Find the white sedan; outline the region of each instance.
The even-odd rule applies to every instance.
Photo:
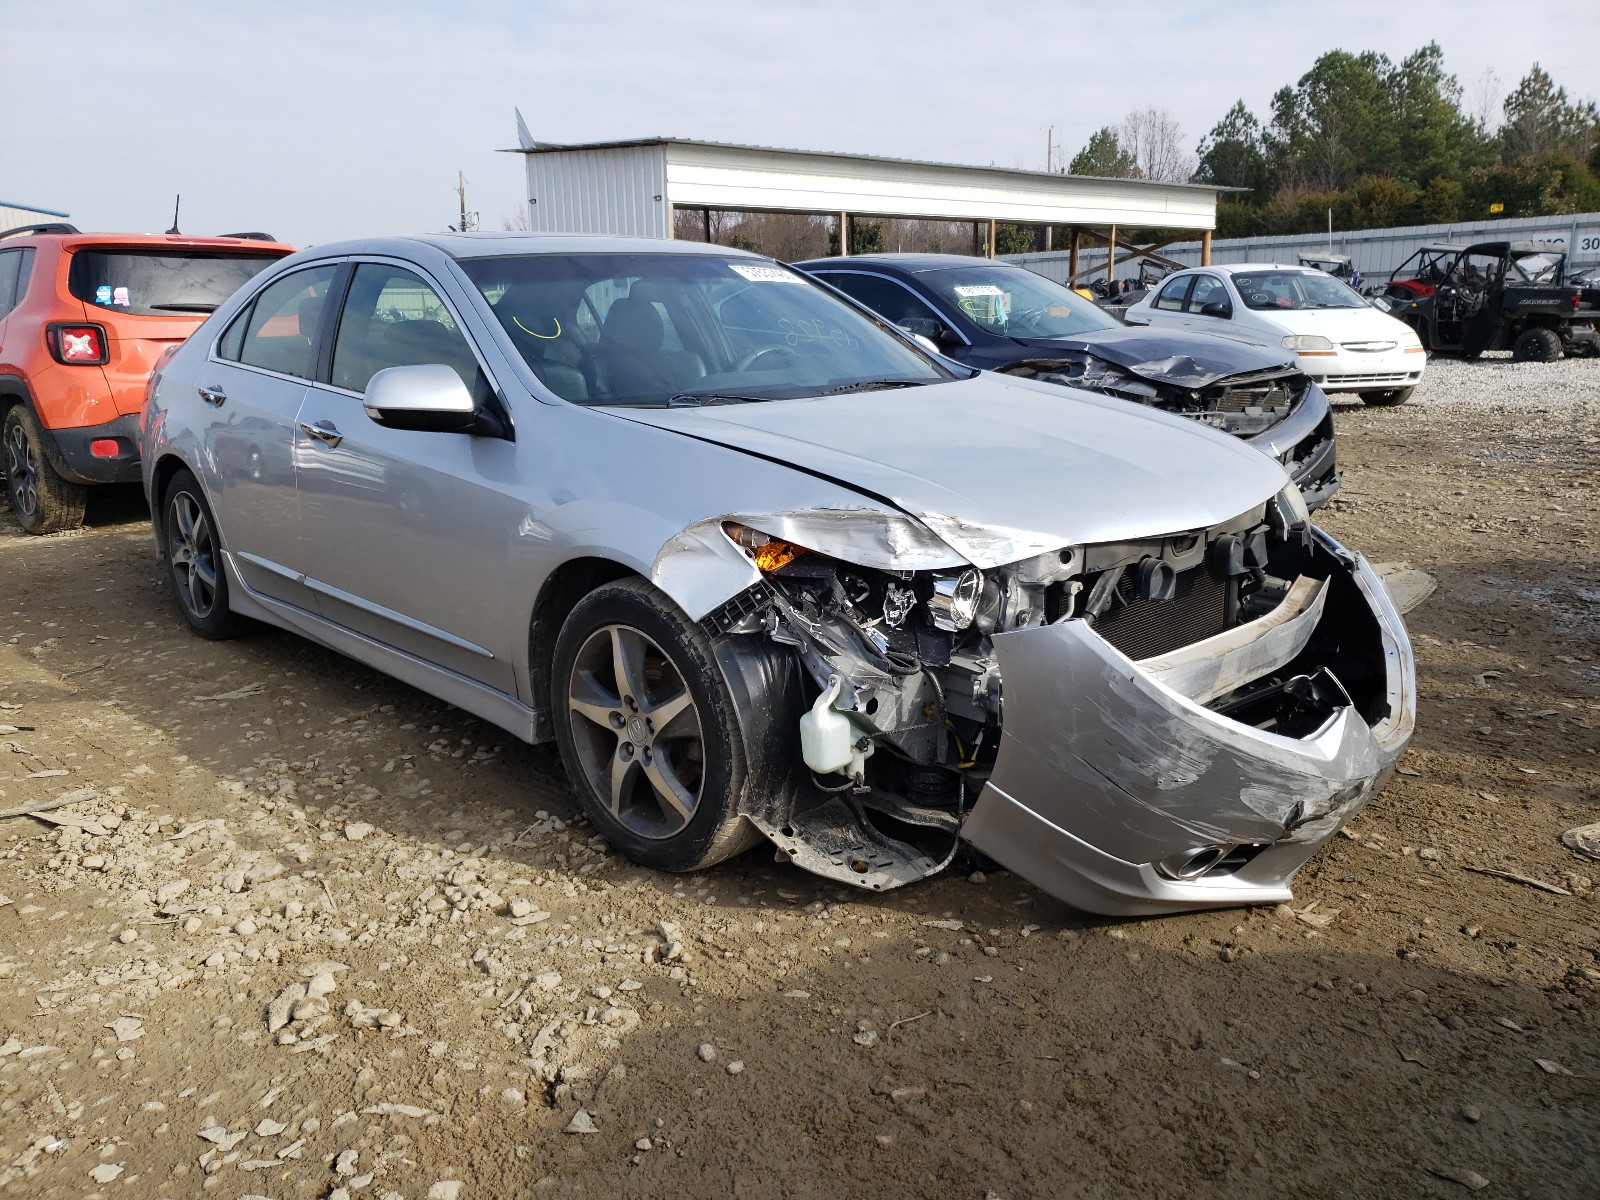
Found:
[[[1426,367],[1426,353],[1414,331],[1400,321],[1376,309],[1350,287],[1318,270],[1278,264],[1233,264],[1178,271],[1126,311],[1126,323],[1208,332],[1295,351],[1301,369],[1327,392],[1357,392],[1368,405],[1397,405],[1407,401]]]

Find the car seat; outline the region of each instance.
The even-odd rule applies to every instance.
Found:
[[[632,295],[615,300],[607,314],[599,340],[600,394],[607,399],[665,398],[686,390],[706,374],[704,362],[693,351],[664,349],[665,325],[659,310],[649,301]]]
[[[571,332],[571,318],[564,322],[556,315],[557,307],[543,289],[520,287],[508,289],[494,307],[497,318],[539,380],[562,398],[579,403],[586,402],[591,394],[591,372],[585,369],[584,349]]]

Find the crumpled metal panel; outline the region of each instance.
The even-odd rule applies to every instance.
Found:
[[[1388,657],[1391,693],[1401,704],[1375,733],[1352,707],[1340,708],[1315,734],[1299,740],[1255,729],[1210,711],[1164,685],[1077,620],[995,635],[1005,714],[996,768],[962,830],[966,840],[1048,892],[1101,912],[1162,911],[1284,897],[1293,871],[1364,804],[1403,750],[1415,712],[1408,643],[1392,607],[1361,586],[1389,642],[1402,649]],[[1197,846],[1240,843],[1274,847],[1230,879],[1189,884],[1159,880],[1150,865]],[[1358,584],[1371,572],[1362,561],[1353,561]],[[1249,643],[1232,654],[1254,654]]]

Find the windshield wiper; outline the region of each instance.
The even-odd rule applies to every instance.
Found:
[[[922,386],[935,381],[916,379],[885,379],[866,381],[838,386],[824,390],[823,395],[839,394],[908,387]]]
[[[166,311],[203,312],[208,313],[214,311],[220,306],[216,303],[164,303],[147,305],[149,308]]]
[[[694,394],[689,392],[670,396],[666,402],[668,407],[690,407],[732,403],[755,403],[771,401],[772,397],[717,393]]]

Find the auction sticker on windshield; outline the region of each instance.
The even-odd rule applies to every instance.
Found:
[[[755,282],[769,282],[800,283],[804,282],[797,275],[776,267],[755,265],[729,264],[734,271],[746,279]]]
[[[957,295],[964,297],[978,297],[999,296],[1003,295],[1002,288],[992,284],[980,284],[976,285],[958,285],[953,288]]]

